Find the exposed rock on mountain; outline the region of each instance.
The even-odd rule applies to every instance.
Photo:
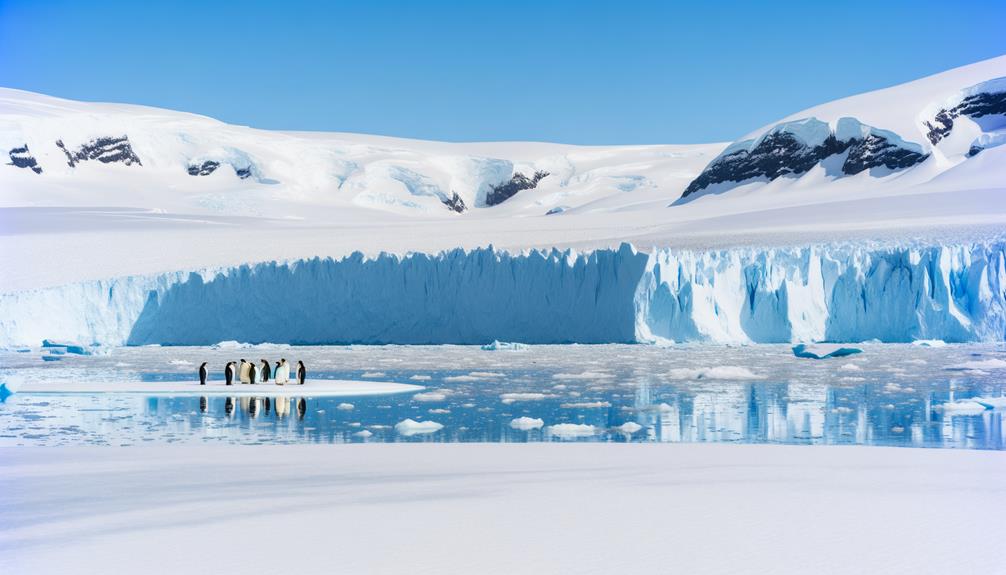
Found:
[[[31,169],[35,174],[40,174],[44,171],[38,164],[36,160],[30,153],[27,144],[20,147],[12,148],[9,152],[9,156],[11,160],[10,165],[18,167]]]
[[[127,137],[125,135],[119,138],[107,137],[98,138],[82,145],[75,151],[68,149],[62,140],[57,140],[56,145],[65,153],[69,167],[75,167],[78,162],[90,160],[97,160],[103,163],[122,163],[128,166],[134,163],[142,166],[140,159],[133,150]]]
[[[549,175],[549,172],[539,170],[535,172],[530,179],[521,172],[514,173],[510,180],[501,184],[492,186],[492,191],[487,194],[485,202],[487,206],[493,206],[501,203],[523,190],[534,189],[541,180]]]

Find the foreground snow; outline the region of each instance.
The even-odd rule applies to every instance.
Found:
[[[1006,473],[1006,461],[996,452],[872,448],[684,445],[668,446],[558,445],[381,445],[361,446],[155,447],[142,449],[8,449],[0,452],[0,571],[7,573],[246,573],[295,571],[299,573],[663,573],[951,573],[996,572],[1006,560],[996,510],[1006,506],[1006,491],[998,479]]]

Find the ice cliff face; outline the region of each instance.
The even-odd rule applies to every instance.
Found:
[[[358,254],[341,260],[311,260],[98,281],[0,295],[0,346],[39,345],[43,339],[112,345],[205,345],[225,340],[314,344],[336,343],[479,344],[499,339],[535,343],[652,341],[659,338],[680,341],[743,342],[834,341],[941,339],[949,341],[1003,341],[1006,337],[1006,242],[968,245],[875,248],[829,245],[798,249],[738,249],[704,252],[669,250],[639,253],[629,246],[583,254],[553,251],[514,255],[489,249],[368,258]]]
[[[828,123],[812,118],[779,124],[757,139],[738,142],[728,147],[703,170],[701,174],[688,185],[682,195],[682,201],[714,184],[739,183],[750,181],[771,181],[783,176],[800,176],[830,157],[846,153],[840,168],[841,175],[854,175],[872,168],[884,167],[890,170],[900,170],[923,162],[928,156],[918,144],[907,142],[895,133],[865,125],[853,118],[843,117],[838,120],[834,129]]]

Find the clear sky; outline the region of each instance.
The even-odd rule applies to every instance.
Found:
[[[306,2],[301,0],[222,2],[0,0],[0,85],[75,99],[145,104],[200,113],[233,123],[272,129],[333,130],[449,140],[539,140],[592,144],[623,143],[692,143],[731,140],[759,126],[811,105],[901,82],[1006,53],[1006,1],[861,1],[749,2],[523,1]]]

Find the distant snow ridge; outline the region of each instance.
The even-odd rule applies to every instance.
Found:
[[[530,343],[598,343],[666,340],[728,342],[856,342],[872,339],[895,343],[935,338],[949,342],[1006,340],[1006,241],[979,244],[874,248],[846,244],[778,249],[741,248],[717,251],[657,250],[648,255],[629,246],[580,254],[555,250],[516,255],[489,249],[367,258],[358,253],[346,258],[251,265],[225,269],[110,279],[0,295],[0,347],[33,346],[47,339],[90,345],[210,345],[227,339],[252,343],[479,344],[500,339]]]
[[[838,119],[834,131],[828,123],[814,118],[810,118],[779,124],[757,139],[744,140],[730,145],[704,169],[702,173],[688,185],[677,204],[714,184],[754,181],[771,181],[783,176],[800,176],[831,156],[847,153],[839,172],[832,175],[855,175],[868,169],[884,167],[888,170],[900,170],[923,162],[928,156],[920,145],[906,141],[895,133],[865,125],[854,118],[845,117]]]

